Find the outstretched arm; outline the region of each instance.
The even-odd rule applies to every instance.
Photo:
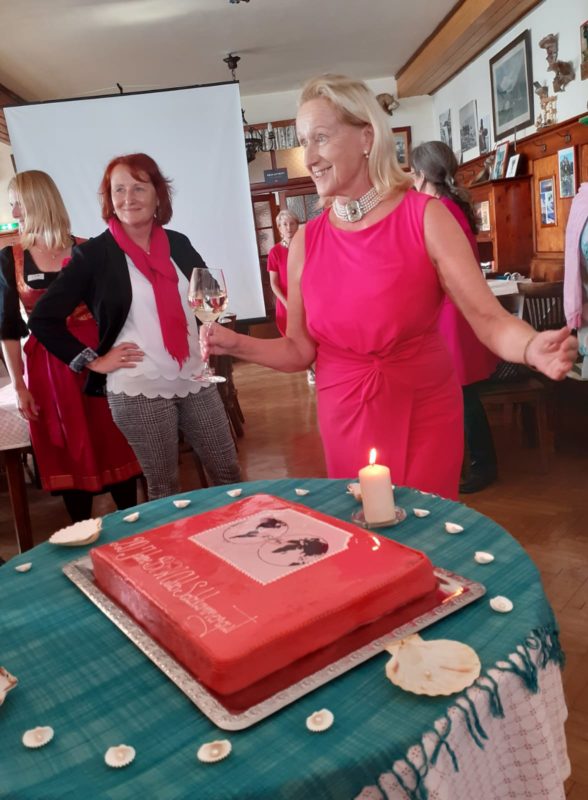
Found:
[[[566,328],[538,333],[527,323],[515,317],[504,309],[490,291],[476,261],[469,243],[453,216],[441,203],[431,201],[426,206],[424,224],[426,245],[430,256],[437,268],[443,287],[471,325],[479,339],[490,349],[504,360],[516,363],[524,363],[557,380],[563,379],[572,367],[577,353],[577,341]]]

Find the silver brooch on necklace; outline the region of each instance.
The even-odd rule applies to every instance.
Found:
[[[333,210],[338,219],[343,221],[352,223],[361,220],[365,215],[379,204],[382,199],[382,194],[381,196],[373,186],[370,190],[357,200],[351,200],[345,204],[341,203],[336,199],[333,204]]]

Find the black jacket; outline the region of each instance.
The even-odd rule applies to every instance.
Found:
[[[104,355],[112,348],[128,316],[132,299],[131,283],[125,255],[108,230],[100,235],[74,248],[71,260],[47,292],[37,303],[28,321],[30,330],[46,349],[68,365],[87,347],[69,332],[66,326],[66,319],[81,301],[87,305],[98,325],[99,341],[96,351],[99,355]],[[185,276],[189,279],[193,268],[207,266],[185,235],[166,229],[170,245],[171,257]],[[105,394],[106,375],[89,371],[84,391],[92,396]]]

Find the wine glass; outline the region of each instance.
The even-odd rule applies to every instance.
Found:
[[[213,321],[219,318],[226,310],[228,301],[226,285],[222,269],[204,268],[194,268],[191,275],[188,294],[188,303],[194,314],[203,325],[207,337]],[[192,380],[210,383],[218,383],[225,382],[226,378],[216,375],[206,359],[203,364],[203,370],[201,374],[192,378]]]

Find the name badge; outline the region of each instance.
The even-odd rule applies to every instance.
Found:
[[[30,281],[34,281],[43,280],[45,276],[44,273],[36,273],[38,274],[33,274],[28,276],[28,280]]]

